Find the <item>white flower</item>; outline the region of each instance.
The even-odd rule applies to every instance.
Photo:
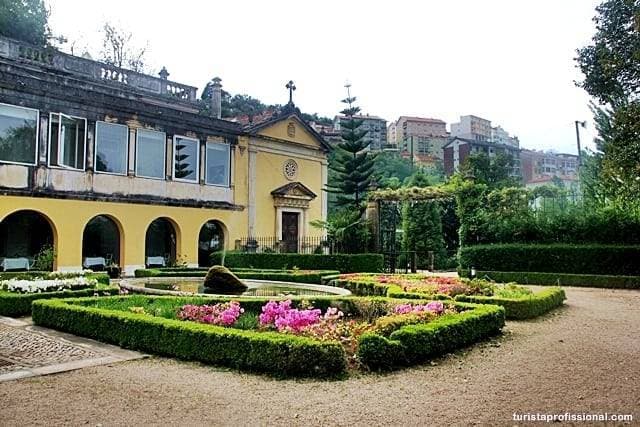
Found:
[[[84,277],[73,277],[75,278],[57,279],[45,279],[37,278],[33,280],[25,280],[13,279],[0,281],[0,289],[7,290],[11,292],[28,293],[34,293],[54,291],[58,291],[66,289],[73,289],[93,287],[98,283],[96,279],[88,279]]]

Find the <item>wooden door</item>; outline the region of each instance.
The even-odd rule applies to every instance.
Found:
[[[282,238],[285,252],[296,253],[298,250],[299,228],[299,213],[287,212],[282,212]]]

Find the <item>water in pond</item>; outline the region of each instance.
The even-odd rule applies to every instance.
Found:
[[[319,296],[334,295],[338,292],[331,292],[323,290],[315,289],[313,285],[297,284],[288,286],[283,284],[276,284],[267,282],[261,283],[247,281],[245,284],[249,287],[245,292],[239,293],[234,293],[229,295],[248,296],[274,296]],[[197,293],[211,293],[205,289],[201,281],[189,280],[168,280],[166,281],[148,281],[143,284],[144,287],[156,289]]]

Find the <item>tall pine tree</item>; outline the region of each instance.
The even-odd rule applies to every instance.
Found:
[[[332,178],[325,191],[336,194],[335,204],[340,208],[347,208],[352,209],[362,215],[366,207],[366,195],[371,184],[375,161],[375,156],[367,149],[371,142],[365,139],[368,131],[360,129],[364,121],[357,118],[360,108],[354,105],[356,98],[350,95],[350,85],[346,85],[348,97],[341,101],[348,106],[340,112],[346,117],[341,121],[342,135],[342,142],[338,143],[334,155],[334,161],[329,164],[329,168],[334,172]]]

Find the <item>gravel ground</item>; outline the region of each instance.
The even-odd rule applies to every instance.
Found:
[[[534,321],[508,323],[503,336],[422,366],[384,375],[364,374],[341,381],[282,380],[221,370],[197,364],[157,358],[89,368],[61,374],[0,383],[0,425],[190,425],[392,425],[515,425],[511,414],[533,412],[556,413],[607,413],[633,414],[636,421],[640,419],[640,292],[632,291],[567,288],[568,301],[565,307]]]

